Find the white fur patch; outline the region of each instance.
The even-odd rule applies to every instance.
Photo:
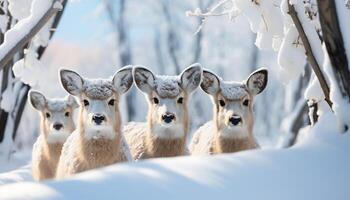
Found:
[[[113,140],[114,139],[116,134],[112,126],[97,125],[95,126],[91,126],[85,129],[85,133],[84,136],[87,140],[94,139],[109,139]]]
[[[183,138],[185,134],[184,131],[183,125],[181,124],[168,125],[158,124],[154,126],[153,127],[153,133],[157,138],[168,139],[172,139]]]
[[[241,98],[246,95],[247,95],[247,91],[246,91],[241,83],[231,82],[221,82],[220,86],[221,90],[221,94],[227,99],[232,100],[236,100]]]
[[[177,76],[157,76],[155,80],[155,89],[158,95],[162,97],[175,97],[179,95],[180,94],[180,90],[179,81]]]
[[[247,131],[240,126],[229,126],[227,127],[226,127],[222,130],[219,133],[220,136],[224,138],[228,138],[237,139],[248,138]]]
[[[61,131],[53,130],[51,131],[50,131],[46,139],[49,144],[60,143],[62,143],[63,144],[66,140],[70,134],[70,132],[67,132],[63,130]]]

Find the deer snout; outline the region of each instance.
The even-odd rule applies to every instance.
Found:
[[[104,120],[105,122],[105,118],[106,119],[104,115],[100,114],[95,114],[92,116],[92,120],[96,125],[100,125]]]
[[[175,120],[175,115],[171,113],[167,113],[163,115],[162,116],[162,120],[166,123],[170,123]]]
[[[233,124],[231,125],[236,126],[242,123],[242,118],[241,117],[237,115],[234,115],[230,117],[229,120],[230,124]]]
[[[53,126],[54,129],[58,131],[59,130],[62,128],[63,128],[63,124],[59,123],[55,123]]]

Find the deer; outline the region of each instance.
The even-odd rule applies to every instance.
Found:
[[[246,81],[241,82],[225,81],[209,70],[205,69],[203,72],[203,79],[201,85],[202,90],[210,96],[213,104],[213,119],[200,127],[193,135],[189,148],[191,155],[207,155],[225,153],[231,153],[251,149],[259,148],[259,146],[253,135],[254,116],[253,111],[253,106],[254,98],[263,91],[266,87],[268,79],[268,72],[266,68],[261,68],[250,74]]]
[[[133,83],[132,70],[132,66],[125,66],[115,73],[113,77],[109,79],[90,79],[82,77],[76,72],[65,69],[60,69],[60,78],[63,88],[70,94],[78,99],[79,107],[78,125],[76,130],[70,135],[63,147],[57,170],[56,179],[61,179],[77,173],[92,169],[98,168],[121,162],[132,161],[131,155],[127,144],[121,132],[121,116],[119,106],[121,97],[129,90]]]
[[[133,72],[134,81],[138,89],[143,93],[148,104],[147,122],[130,122],[123,128],[123,132],[129,145],[132,156],[134,160],[162,157],[171,157],[175,156],[188,155],[188,151],[186,147],[186,142],[189,126],[189,122],[188,103],[192,92],[199,87],[202,75],[202,69],[200,65],[196,63],[188,67],[178,76],[172,76],[156,75],[144,66],[135,66]]]
[[[61,153],[62,146],[70,134],[75,130],[75,126],[73,118],[73,111],[79,106],[73,97],[69,95],[67,97],[59,99],[51,99],[47,98],[41,93],[39,91],[31,90],[28,94],[30,105],[40,113],[40,132],[38,137],[33,146],[32,157],[32,174],[34,179],[38,181],[55,178],[55,176],[58,163]]]

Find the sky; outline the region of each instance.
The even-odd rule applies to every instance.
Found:
[[[107,20],[105,20],[106,16],[98,11],[101,10],[101,5],[100,0],[75,0],[73,1],[69,1],[63,15],[58,28],[54,36],[53,40],[63,40],[70,43],[75,43],[84,46],[85,43],[101,39],[104,34],[108,32],[110,27]]]

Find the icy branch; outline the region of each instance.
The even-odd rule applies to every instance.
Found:
[[[298,17],[298,15],[294,7],[294,6],[289,3],[288,4],[288,9],[292,19],[297,29],[305,48],[307,58],[312,68],[320,83],[323,92],[325,96],[325,99],[329,106],[332,107],[332,103],[329,97],[329,93],[330,93],[329,87],[323,74],[315,57],[308,39],[303,27]]]
[[[49,4],[46,0],[35,0],[32,6],[31,15],[27,18],[20,21],[13,27],[9,31],[5,33],[5,39],[4,43],[0,47],[0,70],[2,70],[7,63],[12,59],[14,55],[28,43],[41,29],[48,21],[51,17],[57,13],[62,8],[59,0],[55,0]]]

